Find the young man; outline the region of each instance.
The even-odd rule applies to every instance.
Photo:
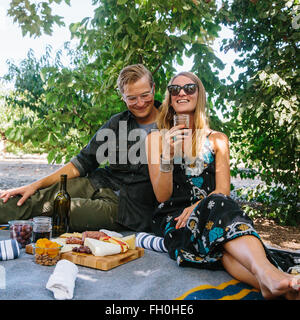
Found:
[[[33,183],[22,187],[5,191],[0,196],[0,223],[6,223],[10,220],[19,219],[29,219],[35,216],[52,215],[54,197],[59,188],[60,174],[68,174],[67,190],[72,199],[71,203],[70,226],[73,231],[96,230],[103,228],[118,231],[124,229],[128,229],[136,231],[150,231],[152,213],[156,201],[149,178],[147,166],[144,154],[144,139],[146,135],[155,125],[155,121],[160,103],[154,100],[155,85],[151,73],[142,65],[138,64],[125,67],[120,73],[118,79],[118,88],[128,108],[129,109],[114,116],[100,128],[87,145],[67,164],[52,174]],[[99,164],[108,160],[110,165],[104,168],[99,168]]]

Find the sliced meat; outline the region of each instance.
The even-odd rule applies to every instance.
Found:
[[[82,238],[83,243],[86,237],[87,238],[91,238],[99,240],[102,237],[106,237],[107,235],[107,234],[101,231],[85,231],[84,233],[83,231]]]
[[[83,245],[83,242],[85,242],[81,239],[73,237],[68,237],[66,240],[66,244],[78,244]]]

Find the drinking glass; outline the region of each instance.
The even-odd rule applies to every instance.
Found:
[[[185,126],[184,128],[188,129],[189,127],[189,115],[187,114],[175,114],[173,118],[174,124],[174,126],[181,125],[179,124],[184,124]]]

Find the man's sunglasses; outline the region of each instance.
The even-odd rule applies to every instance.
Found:
[[[174,85],[169,85],[167,88],[169,92],[172,96],[178,96],[180,92],[182,88],[186,94],[189,95],[193,94],[195,93],[198,86],[196,85],[198,84],[191,83],[189,84],[185,84],[184,86]]]

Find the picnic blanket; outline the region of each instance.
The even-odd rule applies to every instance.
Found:
[[[145,247],[152,249],[145,249],[144,256],[107,271],[99,270],[78,265],[79,272],[76,281],[73,298],[75,300],[118,300],[125,304],[124,300],[172,300],[173,302],[190,299],[207,301],[217,300],[231,295],[233,299],[262,300],[260,293],[256,290],[235,280],[225,271],[214,271],[189,267],[181,268],[162,250],[158,252],[159,245],[152,250],[155,240],[147,242],[142,236],[141,241]],[[0,261],[0,300],[54,300],[53,293],[46,289],[47,281],[53,272],[54,266],[42,266],[35,263],[32,255],[26,253],[23,247],[18,258],[12,260]],[[0,230],[0,241],[9,239],[10,235],[9,230]],[[221,294],[213,296],[207,294],[213,293],[213,289]],[[226,294],[225,288],[232,291]]]
[[[198,286],[186,292],[179,297],[174,300],[265,300],[260,292],[260,291],[254,288],[249,285],[234,279],[230,280],[230,281],[222,283],[217,286],[208,285],[204,285]],[[136,241],[136,245],[137,245],[146,249],[155,251],[160,252],[167,252],[163,242],[163,238],[142,232],[137,234]]]
[[[264,300],[264,299],[260,291],[247,284],[246,284],[234,279],[216,286],[208,285],[203,285],[193,288],[174,300]]]

